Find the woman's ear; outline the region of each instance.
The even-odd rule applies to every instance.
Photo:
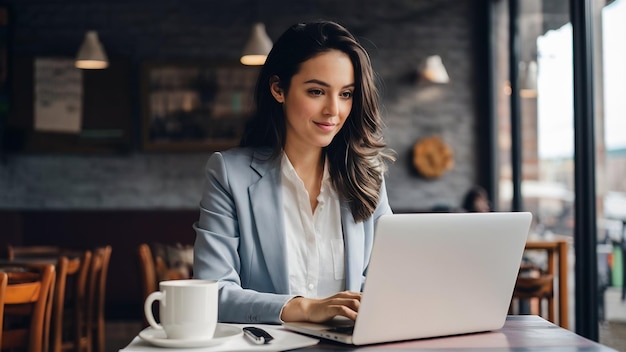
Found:
[[[284,103],[285,98],[284,97],[284,92],[282,88],[280,86],[280,80],[278,76],[272,76],[270,79],[270,85],[269,83],[271,93],[275,99],[278,103]]]

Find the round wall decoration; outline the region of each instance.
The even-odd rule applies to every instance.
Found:
[[[452,149],[438,136],[434,136],[422,139],[415,143],[413,150],[413,165],[420,174],[427,178],[436,178],[441,176],[447,171],[451,169],[454,165],[454,155]]]

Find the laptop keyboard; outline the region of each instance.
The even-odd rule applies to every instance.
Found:
[[[352,326],[340,326],[332,328],[327,331],[331,332],[345,334],[352,334],[354,329],[354,328],[353,324]]]

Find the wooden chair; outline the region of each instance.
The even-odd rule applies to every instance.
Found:
[[[535,251],[544,252],[547,256],[547,267],[545,271],[543,268],[535,268],[536,275],[520,275],[517,280],[513,295],[513,300],[518,300],[538,301],[538,314],[543,316],[542,302],[547,301],[548,310],[547,315],[548,320],[568,330],[568,276],[567,272],[568,268],[567,256],[568,250],[568,243],[563,240],[556,240],[554,241],[547,241],[527,242],[525,249],[528,251]],[[556,287],[558,287],[558,299],[555,304],[555,299]],[[558,305],[558,315],[556,312]],[[520,270],[524,270],[523,266]]]
[[[5,297],[8,279],[8,275],[4,272],[0,272],[0,349],[2,345],[2,335],[3,325],[4,307]]]
[[[112,250],[111,245],[105,246],[94,249],[88,276],[87,297],[88,310],[87,308],[87,319],[88,323],[87,332],[88,340],[90,341],[88,351],[105,352],[105,316],[104,312],[106,292],[106,285],[109,263]]]
[[[540,273],[536,277],[530,277],[518,276],[513,294],[513,298],[519,300],[536,300],[538,304],[538,314],[543,315],[542,311],[543,303],[547,301],[548,307],[548,321],[555,322],[554,301],[554,291],[553,286],[554,276],[546,273]]]
[[[140,273],[141,295],[141,302],[143,303],[149,294],[157,290],[159,281],[156,271],[156,263],[149,245],[145,243],[141,243],[138,248],[138,253]],[[153,315],[158,318],[158,308],[153,306]],[[142,314],[144,323],[147,327],[148,323],[144,314]],[[162,265],[165,265],[161,259]]]
[[[143,243],[138,246],[138,253],[142,294],[142,301],[151,293],[158,290],[158,285],[160,281],[169,280],[188,279],[193,276],[187,267],[191,266],[188,258],[181,258],[188,256],[181,253],[186,253],[190,249],[180,245],[168,245],[156,243],[152,245],[158,248],[156,253],[149,244]],[[177,257],[176,263],[178,267],[174,266],[170,266],[171,257]],[[172,256],[172,252],[177,253]]]
[[[35,263],[39,261],[44,262],[55,262],[56,276],[49,330],[51,334],[49,339],[50,351],[57,352],[67,350],[80,351],[87,350],[87,346],[91,343],[87,336],[87,306],[86,295],[88,270],[91,259],[91,251],[86,251],[63,248],[56,246],[19,246],[7,245],[8,259],[16,263]]]
[[[142,302],[144,302],[148,295],[152,292],[157,291],[157,278],[154,259],[150,248],[148,244],[144,243],[139,245],[138,249],[138,253],[140,273],[140,281],[142,293]]]
[[[29,245],[23,246],[16,246],[9,244],[6,247],[6,257],[9,261],[19,263],[28,263],[51,264],[55,262],[61,251],[61,248],[57,246],[47,245],[39,245],[33,246]],[[52,303],[48,308],[49,312],[47,314],[51,318],[46,321],[44,330],[48,335],[51,330],[52,319],[51,315]],[[44,337],[46,346],[45,349],[48,350],[51,336],[47,335]],[[50,290],[50,294],[54,297],[54,290]],[[57,288],[56,284],[57,280],[55,278],[55,289]]]
[[[86,333],[88,325],[87,318],[87,277],[92,255],[91,251],[86,250],[71,256],[61,255],[57,262],[56,268],[57,272],[52,315],[51,351],[55,352],[68,351],[79,351],[88,350],[89,341]]]
[[[2,343],[0,349],[22,349],[32,352],[48,352],[49,325],[53,291],[55,280],[55,269],[53,264],[3,264],[3,269],[8,279],[8,283],[6,287],[3,318]]]

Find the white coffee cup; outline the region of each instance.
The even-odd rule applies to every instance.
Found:
[[[189,279],[187,280],[175,280],[163,281],[159,283],[160,291],[153,292],[145,299],[144,310],[147,321],[154,329],[164,330],[168,339],[212,339],[216,328],[218,316],[218,281],[207,280]],[[152,305],[155,300],[160,301],[159,314],[161,324],[156,323],[152,310]]]

